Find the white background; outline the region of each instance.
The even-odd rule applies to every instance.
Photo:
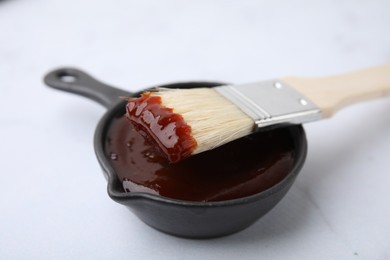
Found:
[[[188,240],[165,235],[146,226],[124,207],[110,200],[106,193],[106,184],[94,155],[92,137],[97,122],[105,110],[101,106],[81,97],[49,89],[42,82],[43,75],[51,69],[66,65],[81,68],[103,81],[127,90],[138,90],[152,85],[186,80],[208,80],[241,83],[287,75],[306,76],[328,75],[390,62],[390,1],[384,1],[205,1],[177,1],[3,0],[0,7],[0,259],[318,259],[390,259],[390,98],[347,107],[331,119],[306,125],[310,152],[305,167],[289,193],[276,208],[250,228],[232,236],[209,240]]]

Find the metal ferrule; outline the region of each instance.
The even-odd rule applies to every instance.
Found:
[[[321,112],[319,108],[307,98],[291,87],[279,80],[271,80],[269,81],[265,81],[247,84],[237,85],[231,85],[215,87],[215,90],[232,102],[254,120],[255,124],[259,127],[263,127],[278,124],[299,124],[320,119],[322,118]]]

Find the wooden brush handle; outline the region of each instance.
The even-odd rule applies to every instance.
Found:
[[[337,111],[345,106],[358,102],[390,95],[390,64],[352,72],[345,74],[335,76],[316,78],[286,77],[281,80],[300,92],[318,106],[322,110],[324,118],[330,117]]]

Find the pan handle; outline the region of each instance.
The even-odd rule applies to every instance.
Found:
[[[92,77],[86,73],[80,70],[73,68],[60,68],[47,73],[44,79],[45,84],[53,88],[77,94],[91,99],[99,103],[107,108],[109,108],[120,101],[119,97],[124,96],[130,96],[131,93],[108,85],[97,80]]]

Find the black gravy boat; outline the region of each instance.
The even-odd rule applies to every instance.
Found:
[[[119,114],[124,114],[126,101],[118,97],[123,96],[137,96],[141,92],[133,93],[115,88],[98,81],[82,71],[72,68],[61,68],[50,72],[45,76],[44,81],[50,87],[84,96],[99,103],[108,109],[97,125],[94,137],[94,147],[97,158],[102,168],[104,175],[108,182],[107,188],[108,194],[113,200],[126,206],[145,223],[158,230],[172,235],[189,238],[212,238],[231,234],[247,228],[272,209],[284,196],[290,188],[304,164],[307,152],[307,144],[305,132],[301,125],[295,125],[287,126],[293,140],[295,151],[295,160],[293,168],[284,179],[274,186],[264,191],[251,196],[230,200],[214,202],[197,202],[177,200],[151,194],[138,192],[125,193],[121,183],[104,153],[104,144],[108,128],[113,118]],[[215,82],[186,82],[160,86],[167,88],[181,88],[212,87],[223,84]]]

